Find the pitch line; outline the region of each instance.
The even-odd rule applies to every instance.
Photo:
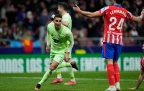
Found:
[[[19,79],[41,79],[43,77],[0,77],[1,78],[6,78]],[[93,78],[95,79],[91,78],[76,78],[76,80],[97,80],[101,81],[104,80],[102,81],[107,80],[107,79]],[[138,80],[130,79],[119,79],[122,81],[136,81]],[[62,78],[65,79],[71,79],[69,78]],[[51,79],[55,79],[53,78],[48,78]]]

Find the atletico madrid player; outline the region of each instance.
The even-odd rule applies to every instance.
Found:
[[[114,5],[110,6],[107,6],[103,8],[98,11],[94,12],[89,12],[81,10],[76,4],[73,8],[76,12],[77,12],[85,16],[92,18],[100,16],[103,16],[104,18],[104,31],[103,40],[102,57],[106,59],[107,67],[108,80],[110,87],[105,91],[113,91],[120,90],[120,72],[119,67],[117,63],[118,59],[119,58],[122,47],[122,32],[124,24],[125,23],[127,19],[138,22],[141,22],[144,16],[144,10],[142,10],[141,15],[137,17],[133,15],[128,11],[124,8],[122,8],[121,3],[124,1],[122,0],[114,0]]]
[[[129,90],[135,90],[139,88],[141,84],[144,79],[144,56],[142,56],[140,62],[141,69],[140,72],[136,86],[133,88],[129,88]],[[144,53],[144,43],[142,47],[143,51]]]

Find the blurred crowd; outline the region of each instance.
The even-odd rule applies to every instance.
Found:
[[[57,3],[60,2],[65,2],[67,3],[69,7],[69,11],[68,11],[72,17],[73,23],[72,31],[75,39],[75,45],[79,45],[83,46],[88,45],[86,46],[101,45],[101,39],[103,35],[103,18],[95,17],[97,18],[91,18],[91,19],[74,12],[72,8],[73,7],[75,3],[79,5],[82,10],[92,11],[93,12],[98,10],[108,5],[113,5],[112,1],[114,0],[0,0],[0,47],[9,47],[10,44],[8,40],[21,40],[25,38],[31,39],[32,41],[39,40],[41,41],[41,43],[45,44],[46,40],[46,28],[47,24],[51,21],[51,15],[57,13]],[[141,23],[137,23],[129,21],[125,24],[123,36],[127,38],[128,39],[124,41],[124,45],[135,45],[138,43],[132,38],[137,37],[144,37],[144,19]],[[125,0],[124,4],[123,2],[123,7],[130,11],[133,15],[137,16],[140,15],[141,11],[144,7],[144,1],[142,0]],[[87,38],[91,39],[93,40],[87,40]]]

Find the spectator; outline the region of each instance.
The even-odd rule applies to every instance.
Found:
[[[16,40],[21,40],[23,37],[23,31],[18,27],[17,27],[15,32],[13,33],[15,41]]]
[[[103,19],[102,18],[98,18],[90,20],[89,19],[78,14],[73,11],[72,7],[74,4],[73,0],[23,0],[21,1],[25,3],[19,3],[18,1],[14,0],[2,0],[2,2],[0,6],[0,19],[4,19],[7,21],[3,23],[5,24],[0,25],[0,38],[2,38],[4,34],[5,37],[6,32],[4,32],[4,26],[7,26],[8,30],[11,30],[11,32],[13,35],[14,39],[18,40],[27,32],[20,29],[29,28],[31,31],[31,33],[33,37],[33,39],[39,39],[43,41],[45,37],[45,29],[47,22],[51,22],[50,20],[50,16],[55,13],[56,10],[57,12],[57,3],[58,1],[62,1],[67,2],[69,6],[69,10],[68,10],[72,16],[73,23],[72,32],[77,32],[75,36],[80,36],[77,38],[92,38],[96,37],[100,38],[102,35],[102,31],[101,31],[103,27],[101,27],[103,23],[102,21]],[[140,23],[134,24],[130,22],[127,22],[125,25],[126,27],[124,35],[126,37],[128,37],[124,45],[129,45],[133,44],[133,40],[134,41],[132,37],[135,36],[143,37],[144,35],[144,30],[143,32],[144,26],[144,19],[142,23]],[[94,11],[98,10],[103,7],[107,5],[111,5],[112,4],[111,0],[78,0],[74,2],[78,4],[84,10],[90,11]],[[123,4],[124,8],[126,8],[131,11],[134,15],[139,15],[141,11],[141,10],[144,6],[144,1],[142,0],[125,0],[125,2]],[[91,41],[79,41],[80,45],[84,45],[82,46],[88,45],[92,45],[90,46],[96,45],[100,45],[100,43]]]
[[[6,16],[7,22],[8,20],[8,26],[10,26],[11,27],[13,23],[16,23],[17,11],[13,4],[11,4],[7,9]]]
[[[2,18],[0,21],[0,38],[4,37],[3,36],[3,34],[4,22],[5,22]]]
[[[34,38],[33,37],[32,30],[31,29],[27,29],[23,37],[23,39],[28,39],[33,40]]]

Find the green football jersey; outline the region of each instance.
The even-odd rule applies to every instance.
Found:
[[[60,30],[56,30],[55,27],[54,22],[50,22],[52,23],[49,23],[47,27],[48,31],[48,38],[47,45],[50,45],[51,43],[51,52],[54,53],[58,53],[71,52],[71,50],[73,46],[74,42],[73,37],[73,35],[69,28],[65,27],[62,23],[61,25],[61,29]],[[69,47],[67,47],[67,41],[69,41]]]
[[[66,13],[66,14],[62,16],[62,20],[65,21],[69,22],[68,23],[68,26],[67,26],[71,31],[72,27],[72,20],[70,15],[68,14],[70,13]]]

